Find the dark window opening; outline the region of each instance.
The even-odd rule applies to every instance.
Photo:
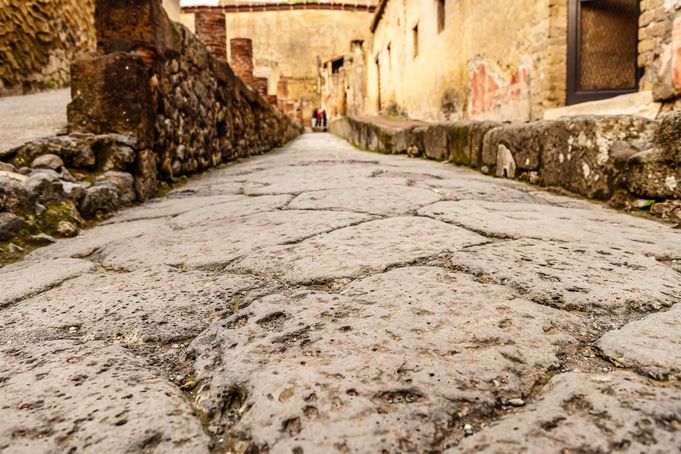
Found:
[[[343,68],[344,64],[344,58],[339,58],[339,59],[332,61],[331,64],[332,74],[336,74],[337,73]]]
[[[415,59],[418,55],[419,51],[419,28],[418,24],[413,28],[412,32],[413,38],[413,56]]]
[[[445,0],[436,0],[437,4],[437,15],[438,33],[442,32],[444,30],[445,26]]]
[[[600,99],[637,91],[638,87],[639,71],[637,67],[637,55],[639,4],[638,0],[570,0],[569,34],[568,45],[568,104]]]

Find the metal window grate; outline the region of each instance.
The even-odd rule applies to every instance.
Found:
[[[628,89],[636,88],[636,57],[638,13],[638,0],[582,0],[580,9],[579,58],[579,90]]]

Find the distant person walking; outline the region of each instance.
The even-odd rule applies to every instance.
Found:
[[[317,111],[317,126],[320,127],[322,126],[323,117],[322,112],[323,114],[323,109],[322,111],[321,109]]]
[[[322,121],[323,121],[322,125],[326,130],[327,124],[327,115],[325,110],[323,110],[322,113]]]
[[[316,127],[318,127],[318,109],[315,108],[313,112],[312,121],[313,125],[312,123],[313,128]]]

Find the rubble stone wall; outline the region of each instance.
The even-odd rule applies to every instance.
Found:
[[[215,58],[201,41],[183,26],[171,23],[158,0],[105,0],[97,0],[95,17],[98,37],[97,51],[81,55],[72,64],[72,102],[68,105],[69,134],[36,140],[0,154],[0,263],[8,240],[24,245],[23,241],[40,232],[58,236],[72,236],[91,219],[105,217],[119,208],[155,196],[164,182],[171,183],[182,177],[238,158],[262,153],[287,142],[303,131],[235,75],[225,60]]]
[[[659,211],[672,200],[676,208],[681,198],[681,111],[667,114],[657,121],[633,116],[591,116],[573,117],[552,121],[541,121],[523,124],[507,124],[488,121],[460,121],[425,125],[386,126],[366,118],[347,117],[332,123],[330,130],[359,148],[390,154],[407,154],[411,156],[446,161],[478,169],[482,172],[500,177],[520,179],[543,186],[559,188],[594,199],[609,201],[614,207],[634,209],[647,208],[655,201]]]
[[[40,90],[64,87],[70,83],[70,62],[78,52],[92,51],[95,47],[94,0],[0,0],[0,96],[21,94]]]
[[[260,153],[286,142],[300,132],[295,125],[237,77],[226,62],[213,56],[204,44],[182,25],[170,23],[158,0],[146,0],[133,8],[125,0],[99,1],[96,13],[99,53],[81,58],[74,65],[73,101],[68,107],[70,131],[101,134],[113,132],[131,137],[136,141],[138,154],[136,173],[138,197],[145,199],[156,191],[157,170],[161,177],[170,180],[178,176],[206,169],[237,157]]]

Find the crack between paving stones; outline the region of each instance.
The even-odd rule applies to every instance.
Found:
[[[514,240],[523,239],[508,235],[502,234],[491,233],[462,224],[454,221],[441,219],[430,215],[417,213],[413,217],[418,217],[430,219],[439,222],[455,226],[484,237],[495,240]]]
[[[76,279],[89,273],[84,273],[78,275],[69,277],[45,287],[45,288],[23,295],[22,296],[1,305],[0,306],[0,312],[11,307],[42,294],[58,288],[68,281]]]

